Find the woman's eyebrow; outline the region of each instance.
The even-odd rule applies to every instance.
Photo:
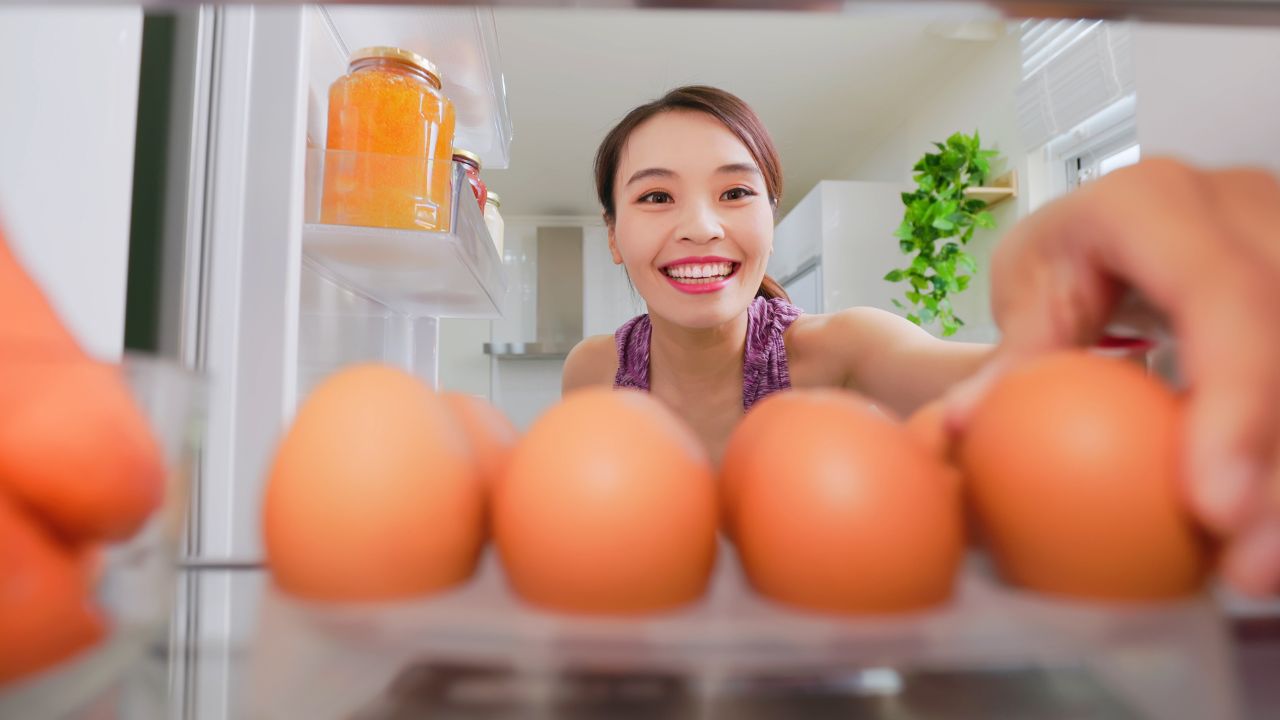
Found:
[[[729,174],[750,173],[758,175],[762,175],[758,167],[753,163],[733,163],[721,166],[716,170],[717,174]]]
[[[677,176],[674,171],[664,168],[655,167],[640,170],[633,174],[626,184],[627,187],[636,182],[650,177],[667,178],[673,178]]]
[[[677,177],[677,173],[667,168],[654,167],[640,170],[633,174],[624,186],[629,186],[641,180],[649,178],[672,178]],[[746,173],[758,175],[763,175],[754,163],[742,163],[732,163],[721,166],[716,170],[716,174],[737,174]]]

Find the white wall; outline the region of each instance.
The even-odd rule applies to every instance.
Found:
[[[441,389],[461,392],[489,399],[491,395],[491,356],[483,352],[484,344],[490,342],[492,321],[480,319],[444,318],[439,320],[439,356],[438,381]]]
[[[819,183],[784,216],[775,228],[773,252],[767,266],[767,271],[776,281],[785,282],[807,262],[822,254],[822,183]]]
[[[116,357],[122,349],[142,23],[142,11],[136,7],[100,8],[0,8],[0,218],[12,246],[77,337],[95,356]]]
[[[904,286],[882,280],[886,273],[905,264],[893,232],[901,222],[902,212],[900,193],[908,188],[906,184],[891,182],[826,181],[817,186],[821,196],[824,250],[822,267],[825,311],[830,312],[856,306],[870,306],[898,313],[890,299],[902,296]]]
[[[495,403],[521,431],[526,431],[536,418],[561,399],[561,378],[564,362],[561,358],[531,358],[520,359],[496,360],[494,364]]]
[[[993,166],[994,174],[1015,168],[1021,178],[1027,175],[1027,151],[1020,137],[1017,123],[1015,93],[1020,77],[1020,50],[1017,35],[1010,34],[990,44],[989,48],[970,63],[940,75],[935,86],[917,88],[917,102],[885,121],[888,127],[872,152],[851,160],[842,175],[850,180],[912,183],[911,168],[924,153],[933,150],[932,141],[944,141],[951,133],[979,131],[984,146],[999,150],[1006,164]],[[992,248],[1002,231],[1013,225],[1026,210],[1024,193],[992,209],[998,229],[976,233],[968,249],[976,258],[980,270],[969,289],[952,300],[958,315],[967,323],[953,338],[958,340],[993,341],[997,334],[990,312],[989,279],[985,272]],[[895,250],[897,241],[893,236],[897,222],[885,229],[884,242]],[[894,204],[900,223],[902,204],[895,197]],[[905,284],[901,284],[896,296],[905,292]]]
[[[885,273],[904,264],[893,231],[901,221],[900,193],[910,186],[899,182],[834,181],[821,181],[780,223],[775,233],[775,251],[769,265],[769,273],[784,279],[817,256],[821,262],[822,312],[833,312],[857,306],[867,306],[896,311],[890,300],[902,293],[897,287],[883,280]]]
[[[583,336],[612,333],[627,320],[646,311],[643,300],[633,292],[622,268],[613,264],[608,250],[606,230],[597,219],[573,217],[515,217],[508,220],[506,261],[513,288],[507,317],[493,323],[493,341],[497,343],[542,341],[536,327],[537,227],[582,226],[583,318]],[[543,412],[560,399],[563,358],[504,359],[493,361],[493,401],[523,430]],[[442,334],[442,352],[450,353],[449,344]]]
[[[1280,76],[1280,28],[1204,27],[1137,24],[1134,30],[1138,133],[1143,155],[1170,154],[1198,163],[1214,166],[1238,164],[1260,165],[1280,173]]]
[[[612,334],[623,324],[634,316],[647,312],[644,301],[633,289],[622,266],[614,264],[608,247],[607,229],[602,225],[583,227],[583,328],[584,336],[603,334]]]

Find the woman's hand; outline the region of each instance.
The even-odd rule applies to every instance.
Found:
[[[1112,317],[1126,291],[1135,290],[1166,317],[1175,336],[1182,374],[1189,391],[1186,464],[1190,503],[1200,521],[1227,539],[1223,570],[1227,580],[1240,590],[1257,595],[1280,591],[1280,183],[1274,175],[1251,169],[1201,170],[1170,159],[1153,159],[1116,171],[1042,208],[1014,226],[996,249],[992,263],[993,315],[1002,332],[1002,343],[985,369],[949,395],[949,424],[962,430],[965,417],[992,380],[1018,359],[1054,349],[1092,344]]]

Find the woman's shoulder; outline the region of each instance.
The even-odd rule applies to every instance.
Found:
[[[841,384],[846,382],[852,369],[861,363],[867,354],[893,345],[922,331],[907,320],[890,312],[875,307],[858,306],[829,313],[805,313],[796,318],[784,336],[790,363],[802,369],[801,375],[812,374],[818,384]]]
[[[845,339],[851,335],[894,333],[901,332],[908,326],[915,328],[907,320],[891,312],[870,306],[856,306],[829,313],[802,313],[792,323],[789,335],[799,340],[824,344],[833,339]]]
[[[602,334],[588,337],[577,343],[566,358],[562,374],[562,391],[566,392],[578,388],[599,385],[612,385],[618,368],[618,357],[615,336]]]

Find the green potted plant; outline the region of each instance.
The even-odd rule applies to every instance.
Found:
[[[964,250],[977,228],[993,228],[995,224],[984,200],[965,196],[965,189],[984,185],[990,170],[989,160],[999,153],[982,148],[977,130],[971,136],[956,132],[943,143],[934,142],[937,152],[926,153],[913,167],[917,190],[900,194],[905,208],[903,221],[895,233],[901,252],[911,258],[907,267],[892,270],[883,277],[888,281],[909,283],[905,295],[910,307],[895,298],[894,305],[905,311],[908,319],[921,327],[937,321],[945,337],[954,334],[965,322],[954,314],[951,296],[966,290],[977,268],[973,256]]]

